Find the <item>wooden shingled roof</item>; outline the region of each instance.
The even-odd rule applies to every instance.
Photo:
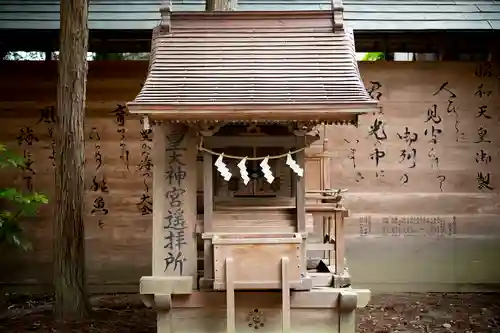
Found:
[[[263,12],[171,13],[167,10],[162,13],[165,23],[154,30],[149,72],[142,90],[133,102],[128,103],[129,112],[136,114],[146,114],[167,120],[192,121],[233,120],[310,121],[356,121],[357,115],[378,110],[377,102],[370,98],[361,80],[355,56],[353,33],[344,27],[341,8],[337,11],[277,12]]]

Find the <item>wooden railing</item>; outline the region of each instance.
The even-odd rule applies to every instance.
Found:
[[[325,259],[328,259],[328,265],[332,266],[334,262],[334,273],[340,275],[344,274],[345,264],[345,241],[344,218],[348,216],[348,212],[343,206],[341,202],[343,197],[342,196],[347,190],[343,189],[337,190],[327,189],[329,190],[322,190],[308,191],[306,194],[306,214],[312,214],[314,218],[320,219],[321,233],[323,240],[323,244],[308,244],[306,250],[318,250],[326,252]],[[315,230],[317,233],[319,230]]]

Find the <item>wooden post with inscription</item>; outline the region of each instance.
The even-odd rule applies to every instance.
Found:
[[[247,12],[171,13],[169,6],[162,7],[162,23],[153,33],[152,50],[148,76],[140,94],[128,106],[129,112],[146,118],[143,124],[153,123],[154,152],[153,243],[153,275],[141,278],[141,291],[147,304],[158,310],[158,332],[178,333],[207,332],[297,332],[301,331],[354,333],[354,309],[366,306],[370,297],[369,290],[351,289],[345,281],[343,220],[348,211],[341,205],[342,191],[324,187],[320,193],[305,193],[305,149],[318,138],[316,126],[324,124],[356,125],[359,115],[376,111],[379,104],[371,99],[361,81],[356,63],[352,32],[344,27],[341,5],[333,4],[332,10],[312,12],[266,13]],[[323,222],[322,232],[329,236],[325,244],[309,244],[306,214],[319,215]],[[330,253],[312,269],[308,268],[307,252],[311,247]],[[203,182],[196,182],[197,155],[203,159]],[[198,183],[203,184],[203,200],[196,197]],[[313,307],[317,321],[304,320]],[[197,260],[203,260],[203,273],[198,275]],[[200,230],[203,246],[198,247],[196,230]],[[326,177],[330,170],[325,162],[322,171]],[[201,222],[196,221],[198,211],[203,211]]]
[[[146,295],[148,304],[155,307],[158,312],[158,332],[170,332],[172,300],[172,294],[190,294],[195,285],[196,269],[196,242],[194,229],[196,224],[196,151],[195,138],[189,128],[183,125],[167,123],[158,123],[153,130],[153,163],[154,167],[153,190],[153,238],[152,242],[153,250],[153,276],[143,277],[140,284],[141,294]]]

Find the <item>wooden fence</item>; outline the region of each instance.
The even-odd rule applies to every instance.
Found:
[[[382,101],[383,113],[361,117],[360,127],[330,126],[326,132],[329,148],[334,154],[331,173],[333,186],[350,189],[346,203],[352,214],[348,221],[348,262],[355,284],[385,291],[454,290],[496,289],[500,281],[500,268],[495,264],[500,248],[500,198],[499,193],[500,131],[496,130],[500,119],[500,89],[499,70],[487,63],[417,62],[376,62],[359,64],[363,79],[372,96]],[[151,144],[138,119],[126,114],[125,104],[137,95],[146,76],[148,64],[140,61],[90,62],[87,93],[86,142],[86,236],[88,280],[94,291],[136,291],[140,276],[151,274],[151,197],[152,184],[147,156]],[[29,168],[23,172],[2,171],[0,186],[15,186],[34,189],[53,197],[53,147],[52,134],[57,76],[57,63],[3,62],[0,66],[0,115],[2,126],[0,141],[30,158]],[[52,279],[52,213],[50,204],[42,209],[39,217],[23,223],[34,246],[34,252],[23,254],[2,248],[0,282],[12,286],[49,287]],[[315,160],[308,160],[307,185],[311,188],[318,186]]]

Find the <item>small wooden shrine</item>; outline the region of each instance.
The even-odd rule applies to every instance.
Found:
[[[348,213],[341,203],[343,190],[332,190],[329,183],[328,153],[323,156],[323,189],[314,193],[305,193],[305,149],[319,138],[317,127],[323,124],[356,125],[359,114],[377,111],[377,103],[370,99],[360,78],[355,55],[353,34],[343,24],[342,5],[333,5],[332,10],[300,12],[218,12],[172,13],[168,5],[161,9],[162,23],[154,30],[149,72],[141,93],[128,106],[130,113],[142,116],[145,129],[152,129],[154,138],[153,255],[152,275],[141,278],[140,289],[146,303],[158,311],[158,332],[332,332],[351,333],[355,331],[354,317],[355,309],[367,305],[370,291],[351,289],[344,256],[343,222]],[[203,191],[199,201],[197,190],[201,187]]]

